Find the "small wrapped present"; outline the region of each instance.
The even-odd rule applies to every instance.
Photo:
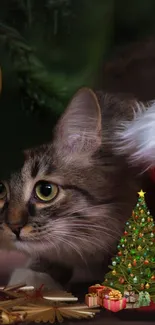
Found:
[[[89,293],[85,295],[85,302],[88,307],[94,307],[99,305],[98,302],[98,297],[96,293]]]
[[[130,291],[129,302],[134,303],[138,300],[138,293],[137,295],[134,291]]]
[[[126,298],[122,297],[122,295],[120,291],[116,290],[112,290],[109,294],[109,298],[108,299],[104,298],[103,303],[103,305],[105,308],[114,312],[117,312],[125,308],[126,308]]]
[[[97,292],[106,288],[108,288],[104,286],[99,284],[94,284],[96,285],[93,285],[88,288],[88,292],[91,293],[97,293]]]
[[[148,306],[150,306],[150,303],[151,301],[149,293],[145,291],[143,291],[139,293],[138,301],[139,305],[139,307]]]

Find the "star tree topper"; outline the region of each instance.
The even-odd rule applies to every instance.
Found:
[[[144,193],[142,189],[140,192],[138,192],[139,197],[145,198],[144,197],[146,193],[145,191]]]

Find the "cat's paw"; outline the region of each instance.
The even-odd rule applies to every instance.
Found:
[[[34,286],[35,288],[39,288],[43,283],[44,287],[45,290],[45,288],[48,290],[62,290],[62,287],[51,278],[48,274],[44,273],[36,272],[29,269],[21,268],[17,269],[15,269],[15,270],[12,274],[8,284],[10,286],[18,284],[22,284],[22,283],[28,286]]]

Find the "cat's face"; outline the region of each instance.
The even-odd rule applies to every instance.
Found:
[[[15,245],[20,250],[27,252],[31,255],[48,255],[54,260],[67,256],[70,259],[78,256],[83,259],[87,256],[95,253],[99,251],[107,251],[113,245],[120,234],[122,229],[122,215],[127,207],[121,205],[121,194],[125,192],[128,176],[119,182],[123,172],[121,168],[115,166],[115,161],[101,150],[102,145],[101,136],[101,114],[99,106],[95,97],[90,91],[84,90],[75,97],[64,115],[58,124],[52,143],[25,152],[25,160],[23,168],[18,172],[11,175],[9,180],[0,182],[0,237],[5,237]]]

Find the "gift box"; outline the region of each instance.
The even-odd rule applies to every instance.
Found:
[[[140,307],[149,306],[150,306],[150,303],[151,301],[149,293],[145,291],[141,292],[140,291],[138,299],[139,305]]]
[[[124,297],[125,297],[127,302],[134,303],[137,301],[138,301],[138,294],[137,294],[133,291],[124,291]]]
[[[121,310],[126,308],[126,298],[123,298],[119,300],[114,300],[106,299],[104,298],[103,306],[107,309],[114,312],[117,312]]]
[[[138,294],[137,294],[133,291],[130,292],[129,300],[130,302],[135,303],[138,299]]]
[[[97,293],[97,292],[106,288],[108,288],[104,286],[99,284],[94,284],[96,285],[93,285],[88,288],[88,292],[91,293]]]
[[[106,298],[103,299],[103,306],[107,309],[114,312],[117,312],[125,308],[126,308],[126,298],[122,297],[122,294],[117,290],[113,290],[109,293],[109,297],[108,299]]]
[[[96,293],[89,293],[85,295],[85,302],[88,307],[94,307],[99,305],[98,302],[98,297]]]

